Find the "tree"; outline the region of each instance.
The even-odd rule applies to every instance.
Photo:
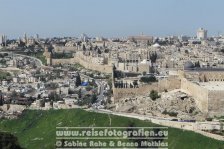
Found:
[[[91,98],[91,102],[92,104],[96,102],[97,100],[97,98],[96,94],[93,94]]]
[[[78,97],[79,99],[83,97],[82,96],[81,88],[80,88],[78,93]]]
[[[51,100],[50,103],[51,108],[53,108],[53,100]]]
[[[167,63],[165,67],[168,68],[169,68],[168,64]]]
[[[160,98],[160,96],[159,96],[157,91],[153,90],[149,93],[151,94],[149,95],[152,100],[154,101],[158,98]]]
[[[38,83],[37,85],[37,89],[39,89],[40,88],[40,84]]]
[[[86,91],[88,91],[92,90],[92,87],[91,86],[87,86],[86,89]]]
[[[148,39],[147,41],[147,46],[151,46],[150,42],[149,41]]]
[[[4,99],[2,93],[0,91],[0,105],[1,107],[4,103]]]
[[[199,62],[195,62],[195,66],[196,68],[200,68],[200,62],[198,61]]]
[[[16,91],[15,90],[11,93],[11,97],[10,95],[11,99],[17,99],[18,97],[18,95]]]
[[[156,82],[157,81],[155,77],[154,76],[150,76],[148,77],[142,77],[141,76],[140,81],[145,83]]]
[[[101,54],[102,53],[100,49],[98,49],[97,53],[98,51],[98,54]]]
[[[86,48],[84,44],[83,43],[82,50],[85,51],[86,49]]]
[[[109,49],[105,49],[104,51],[105,53],[109,53]]]
[[[134,81],[133,82],[134,88],[138,86],[138,82],[136,80]]]
[[[155,69],[152,65],[149,69],[150,74],[151,73],[155,73]]]
[[[50,100],[54,101],[58,101],[62,100],[61,96],[55,92],[51,92],[48,96],[49,100],[52,101]]]
[[[157,57],[157,53],[156,52],[151,54],[150,55],[150,59],[152,63],[156,63]]]
[[[224,53],[224,48],[219,51],[223,53]]]
[[[77,87],[81,85],[81,78],[79,74],[79,72],[76,77],[76,84],[75,82],[76,86]]]
[[[97,44],[94,48],[95,52],[98,48],[98,47]]]

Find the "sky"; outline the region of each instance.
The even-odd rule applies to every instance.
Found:
[[[53,37],[66,36],[77,37],[84,33],[92,37],[126,37],[132,35],[137,35],[142,34],[156,36],[183,35],[195,36],[196,30],[200,27],[207,29],[209,36],[217,35],[219,31],[222,35],[224,32],[224,8],[223,10],[224,0],[0,0],[0,34],[5,34],[10,38],[17,38],[24,35],[25,32],[30,36],[37,34],[41,37]]]

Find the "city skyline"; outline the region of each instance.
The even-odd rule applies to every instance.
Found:
[[[125,37],[133,35],[138,35],[142,33],[146,35],[158,36],[183,35],[196,36],[196,32],[198,28],[202,27],[208,30],[208,36],[218,35],[218,33],[223,34],[223,29],[224,21],[220,18],[224,11],[222,7],[224,3],[220,0],[213,1],[203,0],[196,1],[190,0],[171,0],[167,1],[157,0],[149,0],[151,1],[143,0],[141,2],[134,0],[125,0],[121,1],[115,0],[106,2],[102,0],[88,1],[87,0],[67,1],[57,0],[52,3],[52,1],[45,1],[41,0],[37,1],[32,1],[24,0],[23,3],[16,1],[12,3],[12,1],[1,0],[0,11],[0,15],[1,19],[0,24],[0,34],[5,34],[10,38],[17,38],[22,36],[26,33],[31,36],[33,36],[38,33],[41,37],[78,36],[83,33],[85,33],[92,37],[98,36],[111,37]]]

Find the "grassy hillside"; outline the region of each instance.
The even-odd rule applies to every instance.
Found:
[[[117,127],[124,127],[129,126],[131,122],[140,127],[143,126],[147,127],[158,126],[149,122],[140,120],[110,115],[91,112],[87,112],[83,110],[77,109],[71,110],[61,110],[39,111],[33,111],[29,110],[24,112],[24,113],[19,119],[15,120],[0,120],[0,131],[7,131],[18,137],[19,142],[22,147],[29,149],[36,149],[43,148],[48,149],[55,148],[56,127],[61,126],[70,126],[75,127],[82,126],[80,127],[96,126],[94,127],[106,126]],[[169,149],[224,149],[224,142],[214,140],[198,134],[188,131],[184,131],[177,129],[169,128],[169,134],[168,138],[169,144]]]

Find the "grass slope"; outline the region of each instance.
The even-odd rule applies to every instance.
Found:
[[[0,131],[7,131],[13,134],[18,137],[19,142],[22,147],[29,149],[36,149],[43,148],[48,149],[55,148],[55,134],[57,126],[71,126],[76,127],[80,126],[82,127],[95,126],[99,127],[104,125],[106,127],[110,125],[110,118],[111,120],[111,127],[124,127],[129,126],[130,123],[134,123],[140,127],[144,126],[147,127],[158,126],[147,121],[142,121],[135,119],[104,114],[89,112],[79,109],[74,109],[70,110],[52,110],[46,111],[28,110],[24,112],[22,116],[18,119],[14,120],[0,120]],[[179,129],[169,128],[169,149],[224,149],[224,142],[219,141],[211,139],[196,133],[189,131],[184,131]]]

